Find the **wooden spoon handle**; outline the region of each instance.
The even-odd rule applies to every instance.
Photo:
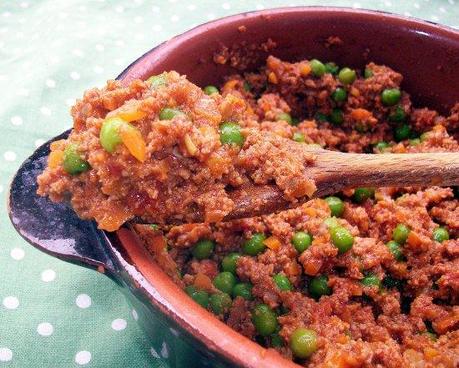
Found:
[[[314,196],[321,196],[337,192],[346,188],[365,187],[408,186],[420,185],[425,186],[437,185],[442,186],[459,185],[459,152],[439,153],[386,154],[358,154],[342,153],[323,150],[317,152],[317,159],[310,172],[316,183],[318,189]]]
[[[357,154],[343,153],[324,150],[318,150],[314,152],[317,156],[315,163],[307,169],[308,177],[314,178],[317,188],[314,197],[320,197],[336,193],[344,189],[360,187],[409,186],[419,185],[424,186],[436,185],[443,186],[459,186],[459,153],[454,152],[446,153],[381,154]],[[304,198],[298,202],[292,204],[285,199],[281,190],[275,185],[260,186],[252,185],[244,188],[239,188],[230,194],[235,204],[235,208],[225,219],[232,219],[267,214],[295,206],[309,198]]]

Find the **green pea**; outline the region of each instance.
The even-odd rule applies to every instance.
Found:
[[[166,74],[164,73],[161,74],[152,76],[149,78],[148,78],[146,82],[150,84],[150,88],[153,89],[166,84]]]
[[[275,333],[271,335],[271,346],[274,347],[280,348],[281,347],[284,345],[283,340],[279,334],[277,333]]]
[[[379,141],[381,142],[378,142],[375,146],[376,149],[381,152],[382,151],[386,150],[385,149],[390,147],[389,143],[388,143],[384,141]]]
[[[431,132],[425,132],[421,134],[420,137],[420,141],[422,142],[426,141],[429,137],[429,133]]]
[[[183,115],[183,113],[181,110],[172,108],[165,108],[160,111],[159,116],[160,120],[171,120],[176,116]]]
[[[244,81],[243,84],[243,88],[246,92],[250,92],[252,87],[251,86],[249,82],[248,81]]]
[[[71,175],[75,175],[89,170],[90,166],[88,162],[84,160],[78,152],[78,146],[75,144],[69,144],[65,149],[63,155],[63,167],[64,171]]]
[[[185,288],[186,293],[196,302],[202,306],[202,307],[207,308],[209,301],[209,296],[207,292],[202,290],[197,290],[194,286],[190,285]]]
[[[345,85],[351,84],[355,81],[356,77],[356,72],[353,70],[347,67],[341,69],[338,75],[338,78],[341,83]]]
[[[328,277],[325,275],[320,275],[311,279],[308,289],[309,293],[315,298],[319,298],[324,295],[330,295],[332,291],[330,287],[328,285]]]
[[[303,133],[299,132],[295,132],[293,135],[293,140],[297,142],[301,143],[305,142],[305,137]]]
[[[339,125],[343,123],[344,119],[344,115],[341,109],[335,108],[331,111],[331,112],[328,118],[330,122],[336,125]]]
[[[291,241],[295,248],[299,253],[301,253],[307,249],[311,245],[312,241],[312,237],[311,235],[307,233],[302,231],[299,231],[293,234]]]
[[[325,198],[325,200],[327,203],[330,209],[331,213],[331,215],[335,217],[339,217],[343,214],[344,210],[344,202],[339,198],[335,196],[330,196]]]
[[[402,125],[398,125],[394,130],[394,139],[398,142],[402,141],[403,140],[408,139],[411,133],[411,129],[410,125],[406,124],[400,124]]]
[[[253,300],[252,291],[253,286],[249,283],[239,283],[234,286],[234,287],[232,291],[232,294],[235,299],[238,295],[239,296],[247,300]]]
[[[337,221],[336,217],[330,217],[326,219],[325,218],[324,223],[327,227],[329,229],[340,226],[339,222]]]
[[[230,253],[223,258],[222,263],[222,267],[223,271],[228,272],[232,272],[230,273],[236,274],[237,264],[238,259],[241,257],[241,253]]]
[[[254,256],[262,252],[263,252],[266,247],[267,246],[263,243],[266,238],[266,236],[262,233],[256,233],[249,239],[245,241],[242,247],[243,252],[248,255]]]
[[[264,336],[268,336],[277,331],[278,325],[277,317],[274,311],[269,308],[266,304],[259,304],[253,309],[252,314],[252,321],[259,335]]]
[[[332,242],[336,248],[338,248],[339,253],[344,253],[348,251],[352,248],[354,242],[354,238],[350,232],[344,227],[339,226],[329,229]]]
[[[279,289],[283,291],[291,291],[293,288],[288,278],[284,275],[279,273],[273,276],[273,279]]]
[[[159,228],[160,230],[159,225],[155,224],[150,224],[150,228],[155,231],[159,230]]]
[[[449,239],[449,234],[447,230],[443,227],[437,227],[433,232],[433,240],[434,240],[440,243]]]
[[[410,232],[410,230],[406,225],[402,224],[398,224],[393,231],[392,237],[394,241],[401,245],[405,244],[406,241]]]
[[[415,146],[420,144],[421,142],[419,138],[413,138],[415,139],[410,139],[409,142],[410,145]]]
[[[115,117],[104,120],[100,131],[99,138],[101,144],[104,149],[109,153],[113,153],[118,145],[122,142],[121,138],[119,134],[119,129],[128,122],[120,118]]]
[[[240,126],[238,124],[231,122],[226,122],[220,125],[220,140],[222,144],[232,144],[240,146],[244,145],[243,144],[245,139],[241,132]]]
[[[222,315],[227,312],[230,308],[232,304],[232,300],[230,296],[228,294],[224,293],[215,293],[210,296],[209,301],[210,306],[215,315]]]
[[[290,347],[292,351],[294,356],[301,359],[305,359],[311,356],[317,349],[317,335],[315,331],[310,329],[302,328],[297,328],[292,334],[290,338]]]
[[[233,273],[224,271],[220,273],[214,278],[213,283],[216,288],[223,292],[227,294],[231,294],[234,287],[236,283],[236,279]]]
[[[196,243],[193,248],[192,251],[193,256],[197,259],[200,260],[209,258],[213,251],[215,246],[214,242],[206,239],[207,240],[201,240]]]
[[[318,60],[316,59],[312,59],[309,63],[313,75],[317,77],[320,77],[325,74],[326,70],[326,68],[324,64]]]
[[[437,341],[438,337],[435,333],[428,331],[424,332],[424,333],[430,340],[434,342]]]
[[[377,276],[373,274],[367,274],[361,281],[361,283],[365,286],[369,287],[376,286],[377,286],[379,290],[381,283],[381,282]]]
[[[356,189],[355,190],[353,196],[354,201],[358,203],[362,203],[368,199],[373,198],[374,198],[375,190],[374,188],[358,188]]]
[[[396,122],[400,123],[405,121],[406,117],[406,115],[405,111],[402,106],[397,106],[393,112],[389,115],[389,120],[392,122]]]
[[[280,121],[285,121],[291,125],[293,125],[293,121],[291,115],[289,113],[283,112],[277,116],[277,120]]]
[[[403,254],[402,250],[400,246],[396,241],[392,240],[386,244],[386,245],[396,261],[402,261],[404,257]]]
[[[328,121],[328,116],[325,114],[321,112],[317,112],[314,117],[315,120],[319,122],[323,122]]]
[[[372,70],[368,68],[365,68],[364,73],[364,78],[367,79],[373,77],[374,74]]]
[[[337,64],[333,62],[329,62],[325,64],[325,67],[326,73],[331,73],[329,74],[336,75],[338,73],[339,69],[340,68],[336,65]]]
[[[347,97],[347,93],[345,89],[338,87],[332,94],[331,96],[334,101],[337,102],[342,102],[346,101]]]
[[[401,93],[399,89],[397,88],[389,88],[382,91],[381,95],[381,99],[382,103],[386,106],[393,106],[399,103],[401,97]]]
[[[203,90],[205,94],[209,95],[218,94],[219,92],[218,88],[212,85],[205,86]]]

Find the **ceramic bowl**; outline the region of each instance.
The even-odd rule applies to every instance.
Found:
[[[459,32],[439,25],[385,13],[341,8],[299,7],[250,12],[221,19],[197,27],[156,47],[132,63],[118,78],[125,83],[137,78],[144,79],[167,70],[176,70],[198,85],[219,84],[225,75],[241,71],[239,66],[231,65],[231,58],[214,60],[216,54],[226,51],[250,56],[250,63],[244,66],[248,70],[260,67],[269,53],[289,61],[313,57],[326,61],[334,61],[340,65],[361,68],[369,61],[389,65],[404,75],[403,88],[411,93],[415,104],[430,107],[445,113],[459,98]],[[232,330],[196,304],[165,275],[127,227],[115,233],[108,233],[98,230],[93,222],[79,220],[66,204],[53,204],[48,199],[36,196],[36,177],[44,167],[49,150],[49,142],[42,146],[21,166],[11,185],[9,201],[10,218],[18,232],[34,246],[60,259],[95,269],[111,278],[124,293],[135,311],[139,323],[153,347],[171,367],[233,366],[248,367],[295,367],[294,363],[284,359],[273,350],[267,350]],[[269,39],[277,45],[267,52],[262,46]],[[65,138],[68,131],[52,140]]]

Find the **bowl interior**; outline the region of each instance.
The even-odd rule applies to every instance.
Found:
[[[231,65],[231,57],[224,63],[214,62],[215,55],[233,52],[244,57],[249,56],[250,61],[246,66],[246,70],[252,70],[262,65],[269,54],[291,61],[314,57],[326,61],[333,61],[342,66],[363,68],[367,62],[372,61],[390,66],[404,75],[403,88],[412,94],[414,103],[419,106],[427,106],[445,113],[459,100],[459,88],[455,85],[459,77],[459,33],[445,27],[383,13],[335,8],[288,8],[249,13],[221,19],[198,27],[168,41],[144,55],[127,68],[119,77],[125,83],[137,78],[144,79],[167,70],[176,70],[198,85],[218,84],[229,74],[240,72],[237,67]],[[162,304],[162,310],[180,323],[182,327],[235,364],[248,367],[263,366],[294,366],[291,362],[286,361],[271,352],[260,353],[260,347],[239,335],[198,306],[142,254],[135,242],[126,240],[125,234],[123,244],[139,270],[161,295],[161,299],[151,296],[152,302]],[[270,39],[277,45],[268,51],[262,46]],[[332,42],[331,37],[340,37],[338,42]]]
[[[427,106],[445,113],[459,100],[459,90],[456,85],[459,75],[459,32],[434,24],[382,13],[339,8],[303,8],[299,7],[249,13],[222,19],[203,25],[170,40],[142,57],[123,73],[122,77],[127,80],[142,78],[168,70],[176,70],[198,85],[219,84],[226,75],[240,71],[230,65],[231,59],[225,64],[214,63],[215,55],[225,50],[252,59],[246,69],[254,69],[263,64],[267,55],[271,54],[290,61],[313,57],[326,61],[333,61],[342,66],[361,68],[369,61],[389,65],[404,75],[403,88],[412,94],[415,104],[419,106]],[[269,38],[276,43],[276,47],[267,51],[262,46]],[[334,43],[330,37],[339,37],[339,41]]]

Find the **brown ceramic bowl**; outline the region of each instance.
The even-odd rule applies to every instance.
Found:
[[[144,79],[167,70],[176,70],[198,85],[219,84],[225,75],[241,71],[231,66],[230,60],[226,63],[214,63],[215,54],[226,48],[230,51],[250,52],[252,61],[246,68],[254,69],[262,65],[268,53],[290,61],[315,58],[360,69],[369,61],[389,65],[404,75],[403,88],[411,94],[416,105],[431,107],[445,113],[459,98],[459,33],[444,26],[384,13],[341,8],[297,7],[252,12],[221,19],[199,26],[158,46],[131,64],[118,78],[126,83],[137,78]],[[80,221],[67,208],[51,205],[45,199],[36,197],[33,188],[28,186],[43,166],[44,159],[49,151],[49,143],[39,148],[21,168],[13,182],[10,195],[11,219],[22,236],[39,248],[62,259],[92,267],[110,275],[122,288],[135,308],[141,324],[145,329],[152,345],[171,366],[189,366],[294,367],[295,363],[285,360],[273,350],[267,350],[232,330],[196,304],[165,275],[127,227],[112,235],[96,230],[92,223]],[[40,227],[45,227],[50,214],[63,219],[65,231],[59,233],[59,225],[44,236]],[[267,52],[260,46],[270,38],[277,46]],[[58,242],[49,242],[66,236],[64,246],[57,246]],[[340,38],[338,43],[329,42],[334,35]]]

